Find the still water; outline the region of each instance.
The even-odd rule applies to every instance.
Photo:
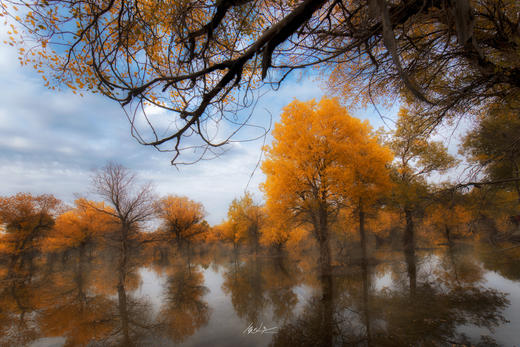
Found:
[[[70,252],[65,255],[44,255],[25,262],[24,269],[14,274],[4,267],[0,288],[0,345],[5,346],[251,346],[449,346],[455,345],[494,346],[520,346],[520,248],[501,250],[487,246],[458,244],[409,254],[390,250],[378,250],[366,261],[335,262],[331,275],[316,272],[317,255],[255,256],[235,253],[221,249],[201,251],[177,251],[172,248],[138,249],[122,253],[116,249],[94,249]]]

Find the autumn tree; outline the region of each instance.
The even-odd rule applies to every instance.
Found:
[[[228,220],[236,230],[237,234],[242,238],[248,240],[252,249],[257,253],[259,249],[260,231],[265,219],[265,215],[262,206],[254,202],[252,196],[248,191],[239,199],[234,199],[228,209]]]
[[[391,132],[388,144],[395,154],[393,179],[396,184],[393,194],[394,201],[405,216],[406,224],[403,240],[405,248],[411,249],[415,247],[414,224],[414,215],[424,199],[428,198],[428,189],[426,178],[434,172],[440,173],[444,172],[456,164],[455,158],[448,154],[447,149],[441,142],[431,140],[427,124],[413,116],[413,111],[402,107],[399,112],[395,131]]]
[[[400,213],[390,206],[385,206],[385,208],[379,208],[373,217],[367,222],[368,229],[373,231],[375,235],[376,239],[376,244],[379,244],[385,241],[394,241],[394,236],[398,230],[400,230],[402,225]]]
[[[518,111],[507,106],[501,105],[496,105],[479,118],[479,123],[466,136],[462,145],[461,152],[465,154],[471,162],[477,164],[476,175],[484,173],[485,181],[479,183],[495,185],[516,192],[519,204],[520,204],[520,120]]]
[[[158,215],[162,222],[160,233],[165,234],[168,240],[174,241],[179,245],[185,242],[188,242],[198,237],[199,238],[208,231],[208,226],[204,219],[205,213],[203,205],[188,198],[184,197],[170,195],[159,200],[156,206]]]
[[[484,108],[491,102],[517,103],[520,88],[518,2],[513,0],[456,1],[442,0],[368,0],[352,1],[308,0],[293,2],[240,0],[175,2],[114,0],[104,3],[92,0],[70,3],[60,0],[39,1],[2,0],[1,13],[19,23],[11,29],[10,45],[20,43],[21,61],[44,73],[48,86],[66,85],[75,90],[84,89],[102,93],[126,106],[133,133],[140,143],[175,151],[177,156],[185,148],[183,136],[196,135],[199,144],[207,149],[226,143],[227,136],[214,136],[211,124],[228,119],[233,137],[238,123],[228,117],[229,113],[253,105],[257,88],[263,84],[281,84],[292,71],[314,66],[321,67],[326,75],[331,75],[331,86],[340,93],[355,94],[366,101],[389,92],[395,95],[404,92],[424,105],[426,112],[419,114],[431,124],[436,124],[448,115]],[[173,127],[161,128],[161,121],[146,112],[148,104],[171,111]],[[152,129],[140,129],[136,120],[143,116]],[[24,28],[20,39],[15,32]],[[211,152],[201,151],[202,156]]]
[[[48,232],[44,241],[44,249],[48,251],[66,250],[72,248],[78,248],[82,250],[89,244],[104,235],[114,230],[117,226],[118,221],[114,216],[115,211],[107,206],[102,202],[89,201],[83,198],[76,200],[74,208],[61,214],[56,220],[54,227]]]
[[[34,196],[28,193],[19,193],[9,197],[0,197],[0,222],[3,226],[4,232],[0,234],[0,246],[3,253],[7,254],[10,258],[10,271],[18,266],[22,267],[26,257],[32,258],[35,253],[40,250],[40,243],[46,232],[52,229],[54,225],[54,219],[59,210],[61,202],[52,195],[42,195]]]
[[[126,254],[125,250],[128,246],[128,242],[138,236],[139,228],[143,223],[151,218],[155,214],[154,201],[154,195],[150,184],[138,185],[137,177],[120,164],[109,163],[92,177],[92,183],[95,194],[96,193],[106,201],[111,209],[100,209],[90,203],[91,207],[112,217],[117,219],[118,223],[117,231],[115,234],[116,240],[120,242],[122,249],[122,253]]]
[[[265,224],[260,231],[261,234],[260,239],[260,243],[266,246],[270,246],[281,252],[290,238],[291,234],[290,227],[291,223],[284,223],[276,219],[268,217]]]
[[[294,224],[309,225],[320,249],[320,264],[324,272],[329,272],[330,260],[329,231],[330,225],[342,207],[349,203],[358,207],[361,218],[365,209],[375,198],[377,194],[385,185],[386,164],[391,158],[389,151],[382,148],[372,134],[368,124],[350,116],[337,100],[324,98],[318,103],[313,100],[306,102],[295,101],[284,108],[280,123],[275,125],[272,144],[266,148],[266,158],[262,165],[262,170],[267,176],[262,188],[266,196],[266,206],[269,214],[288,216]]]
[[[350,167],[351,175],[349,184],[346,194],[350,208],[357,214],[362,255],[362,262],[367,262],[367,238],[365,225],[367,213],[372,211],[384,196],[388,194],[392,187],[392,183],[390,180],[390,173],[388,169],[393,156],[388,148],[381,146],[379,139],[375,135],[370,133],[370,127],[366,125],[362,132],[363,136],[351,141],[348,145],[351,147]]]
[[[243,235],[240,231],[237,225],[233,223],[229,220],[226,220],[212,228],[212,233],[214,238],[224,242],[232,243],[234,251],[237,251],[240,245],[244,241]]]
[[[445,237],[447,242],[450,243],[456,238],[461,238],[465,236],[468,236],[471,230],[472,214],[466,207],[460,204],[456,204],[451,202],[445,203],[437,203],[430,206],[427,211],[427,217],[425,223],[428,226],[439,232]]]

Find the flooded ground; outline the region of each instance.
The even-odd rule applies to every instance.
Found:
[[[491,346],[518,346],[520,342],[520,285],[519,248],[502,250],[486,247],[460,244],[406,254],[398,251],[378,250],[365,261],[353,262],[349,265],[334,264],[331,274],[323,274],[316,271],[317,256],[312,254],[282,257],[235,254],[231,251],[181,252],[166,248],[122,253],[116,249],[75,251],[65,255],[48,255],[32,259],[22,272],[14,274],[4,266],[4,278],[0,283],[0,343],[4,346],[170,346],[174,345],[191,346],[403,346],[407,345],[438,346],[464,345]]]

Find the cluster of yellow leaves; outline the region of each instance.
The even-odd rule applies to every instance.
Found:
[[[261,230],[261,236],[260,241],[262,245],[280,247],[284,246],[289,239],[294,230],[291,230],[291,224],[285,224],[279,223],[270,220]]]
[[[7,43],[13,46],[27,46],[31,49],[20,48],[19,57],[21,64],[33,66],[42,76],[46,86],[52,89],[65,85],[75,93],[83,90],[98,91],[117,98],[124,98],[127,88],[138,87],[160,76],[189,74],[193,68],[191,59],[187,59],[186,44],[188,34],[203,28],[214,17],[215,6],[202,1],[140,1],[131,6],[121,0],[101,4],[92,0],[65,5],[61,1],[52,2],[36,0],[23,3],[28,10],[13,18],[24,30],[19,40],[14,38]],[[242,6],[230,12],[225,26],[218,40],[209,40],[206,46],[206,35],[193,36],[193,44],[208,49],[211,63],[217,63],[223,60],[235,58],[247,48],[246,42],[261,35],[265,19],[257,14],[262,6]],[[186,102],[176,91],[156,90],[143,90],[144,102],[164,107],[182,109]],[[217,71],[206,78],[205,83],[216,83],[222,75],[222,71]],[[244,77],[252,75],[257,70],[247,66],[242,73]],[[5,14],[18,11],[16,7],[8,9],[2,4],[1,14]],[[99,81],[111,83],[110,87],[102,86]],[[122,87],[123,92],[111,86]],[[244,37],[237,41],[238,34]]]
[[[474,218],[472,211],[460,205],[451,206],[448,204],[434,204],[427,209],[427,217],[425,221],[425,226],[431,228],[436,232],[446,237],[457,238],[468,236],[471,231],[470,224]]]
[[[60,201],[51,195],[43,195],[35,196],[25,193],[19,193],[10,197],[0,197],[0,223],[3,227],[3,232],[0,233],[0,251],[4,252],[11,255],[18,255],[25,252],[38,249],[40,241],[47,231],[53,227],[54,223],[54,215],[60,207]]]
[[[300,241],[308,237],[308,229],[300,225],[296,225],[286,216],[276,214],[277,211],[272,211],[271,214],[267,215],[265,221],[260,230],[261,235],[260,239],[260,243],[265,246],[271,246],[280,249],[286,246],[289,248],[296,247]]]
[[[237,198],[232,201],[228,208],[227,219],[220,224],[212,228],[210,239],[214,241],[218,240],[231,243],[237,248],[240,243],[248,241],[256,249],[260,242],[262,234],[266,228],[268,228],[267,216],[264,207],[254,202],[253,197],[248,191],[241,198]]]
[[[97,238],[117,228],[118,222],[114,215],[113,209],[107,206],[102,202],[89,201],[82,198],[75,201],[75,208],[72,209],[60,215],[56,220],[54,228],[50,230],[43,242],[42,247],[44,251],[58,251],[81,246],[93,241]]]
[[[159,233],[166,235],[169,240],[202,240],[208,230],[208,226],[204,219],[205,213],[203,205],[186,197],[169,195],[158,202],[157,205],[158,216],[163,221]]]
[[[247,191],[242,198],[233,200],[228,209],[228,219],[239,239],[246,239],[255,244],[258,242],[260,230],[264,224],[266,216],[263,207],[254,203],[252,195]]]
[[[275,125],[272,145],[266,148],[266,159],[262,165],[262,169],[267,177],[262,187],[267,199],[266,205],[270,215],[292,217],[298,219],[304,215],[306,219],[315,212],[318,204],[326,204],[331,208],[362,203],[364,207],[368,207],[391,187],[387,166],[392,159],[391,151],[379,144],[368,123],[350,116],[345,108],[335,99],[324,98],[318,103],[314,101],[302,102],[296,100],[284,108],[280,123]]]
[[[236,247],[243,241],[244,237],[237,225],[228,220],[227,220],[222,223],[218,225],[213,227],[211,233],[212,234],[211,239],[216,240],[232,243]]]
[[[390,234],[392,230],[396,230],[400,228],[403,222],[401,216],[398,212],[387,209],[380,209],[375,216],[367,221],[367,228],[380,237],[387,238]]]

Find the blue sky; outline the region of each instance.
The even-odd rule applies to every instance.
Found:
[[[153,148],[140,145],[130,136],[130,127],[122,110],[118,104],[100,95],[88,94],[82,97],[67,90],[56,92],[43,87],[43,79],[29,67],[22,67],[18,64],[16,49],[3,43],[0,52],[0,133],[0,195],[10,195],[18,192],[51,193],[67,203],[72,203],[76,195],[95,197],[89,194],[89,178],[94,169],[101,167],[109,161],[119,162],[135,172],[144,180],[151,180],[154,184],[158,195],[174,194],[185,195],[204,204],[207,211],[207,219],[212,224],[218,223],[225,217],[229,203],[235,198],[242,195],[252,175],[248,188],[258,200],[263,199],[257,185],[265,179],[260,170],[254,171],[258,162],[262,140],[232,144],[229,151],[218,159],[200,162],[194,165],[174,167],[170,165],[171,153],[160,153]],[[276,122],[283,107],[294,99],[307,100],[323,96],[325,92],[314,77],[295,75],[276,92],[272,91],[262,97],[254,111],[254,120],[268,126],[270,112]],[[375,128],[381,126],[382,122],[374,110],[361,110],[354,113],[358,117],[368,119]],[[6,30],[3,26],[0,31],[0,43],[5,39]],[[165,113],[157,115],[171,120],[172,115]],[[395,115],[394,108],[389,114]]]

